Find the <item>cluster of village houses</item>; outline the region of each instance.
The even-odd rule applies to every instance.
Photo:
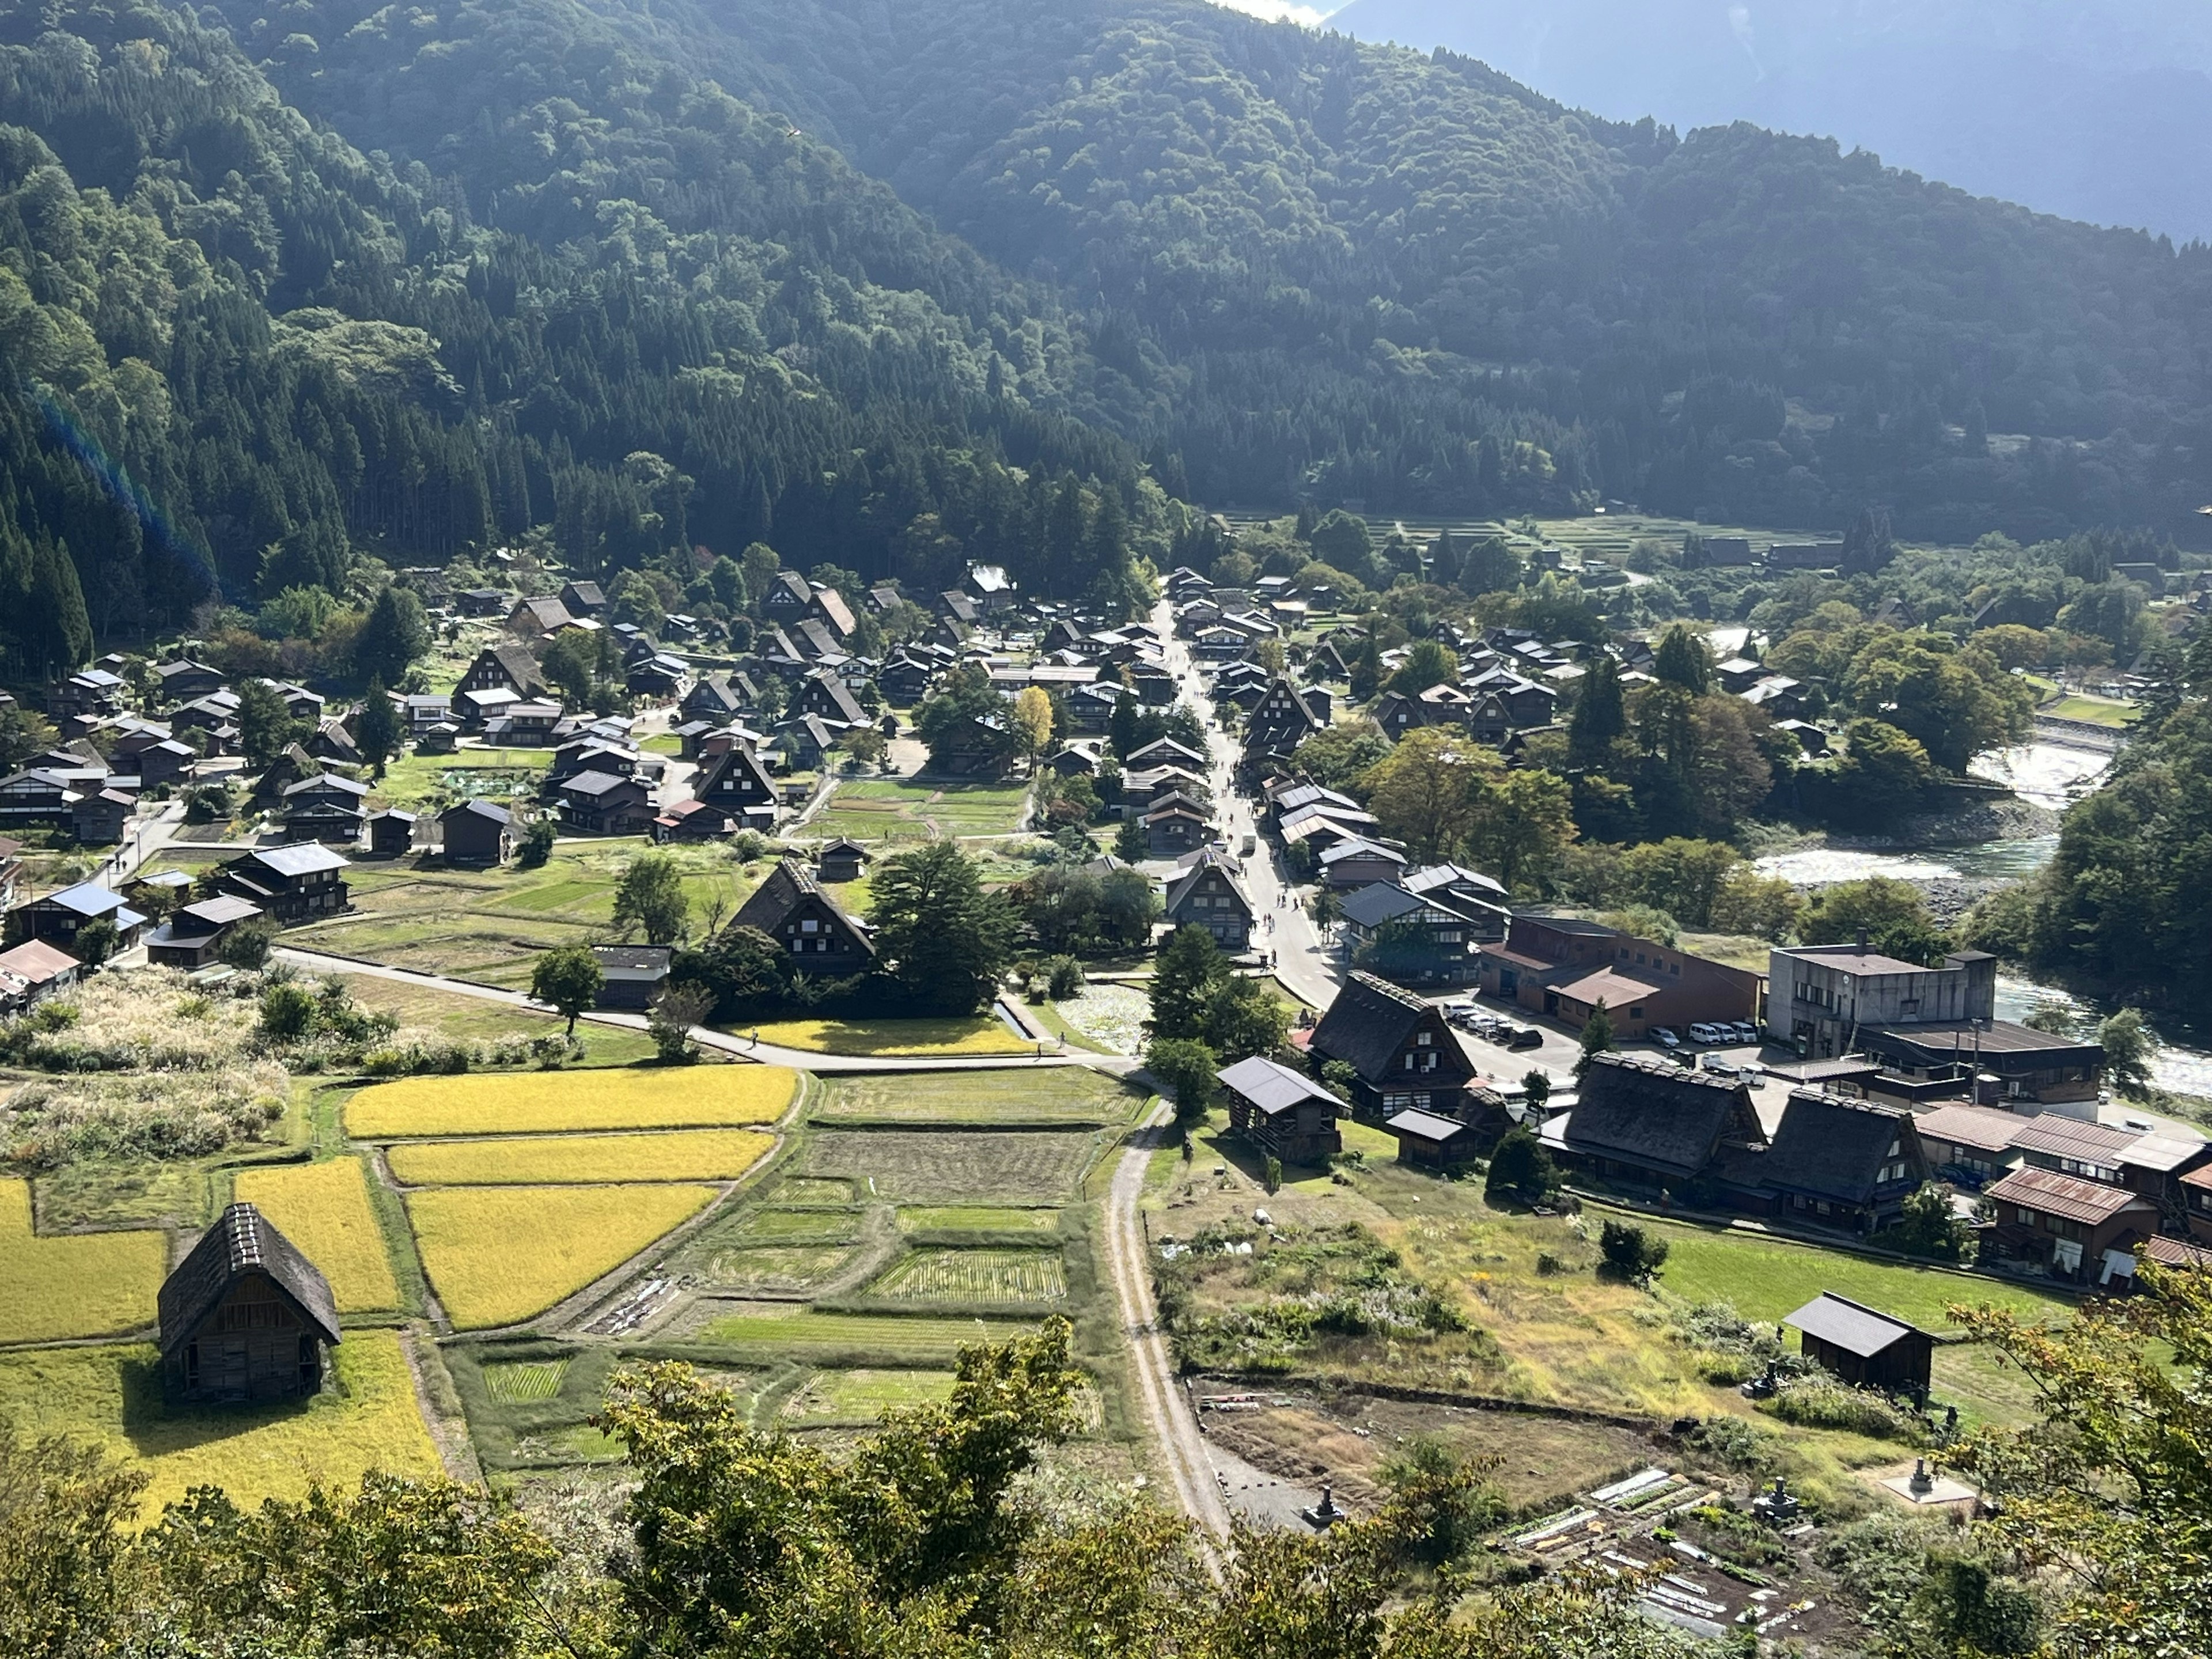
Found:
[[[1995,960],[1967,951],[1927,968],[1854,945],[1777,948],[1762,975],[1595,922],[1517,906],[1493,878],[1451,863],[1418,866],[1355,799],[1301,776],[1298,746],[1333,722],[1358,638],[1328,632],[1264,667],[1327,599],[1273,577],[1231,592],[1183,568],[1166,579],[1174,624],[1241,741],[1238,776],[1259,804],[1262,832],[1290,867],[1335,896],[1343,952],[1370,960],[1299,1041],[1308,1071],[1252,1059],[1221,1074],[1238,1128],[1289,1162],[1315,1162],[1338,1149],[1340,1115],[1388,1124],[1408,1158],[1443,1167],[1482,1155],[1522,1118],[1568,1169],[1609,1186],[1851,1234],[1878,1232],[1930,1178],[1981,1198],[1985,1258],[2099,1285],[2132,1273],[2135,1247],[2177,1261],[2212,1239],[2212,1149],[2197,1139],[2099,1123],[2102,1049],[1995,1018]],[[1158,630],[1024,599],[1000,570],[978,567],[958,588],[930,597],[931,629],[876,659],[854,653],[854,608],[838,590],[783,572],[763,595],[751,653],[708,658],[704,625],[672,617],[663,641],[605,617],[605,596],[589,581],[535,598],[422,586],[433,611],[502,624],[445,695],[393,694],[408,744],[430,754],[468,745],[550,748],[538,809],[563,833],[699,841],[781,826],[808,790],[788,781],[884,718],[871,711],[918,703],[954,665],[981,665],[1006,696],[1041,685],[1064,711],[1065,741],[1041,762],[1063,776],[1115,775],[1114,802],[1162,866],[1165,924],[1205,927],[1232,956],[1255,952],[1261,927],[1243,875],[1255,846],[1230,847],[1217,825],[1210,757],[1167,737],[1115,759],[1102,740],[1121,698],[1165,709],[1178,689]],[[157,963],[204,968],[230,927],[263,915],[287,927],[343,911],[349,860],[428,851],[458,866],[510,859],[522,825],[510,806],[464,798],[432,814],[371,809],[349,720],[304,686],[274,687],[308,735],[246,782],[275,831],[215,865],[191,894],[184,873],[165,870],[18,900],[19,848],[0,860],[9,949],[0,952],[0,1005],[20,1006],[75,980],[76,931],[100,919]],[[88,847],[125,841],[143,795],[238,771],[238,688],[188,654],[150,669],[158,710],[131,711],[130,663],[112,657],[51,687],[45,703],[61,742],[0,784],[0,825],[66,831]],[[1573,1030],[1603,1006],[1619,1042],[1704,1030],[1764,1034],[1784,1098],[1763,1105],[1753,1078],[1645,1053],[1600,1054],[1579,1085],[1540,1103],[1486,1085],[1439,998],[1473,997]],[[1370,709],[1387,737],[1447,725],[1510,755],[1554,716],[1598,647],[1437,623],[1462,675],[1416,697],[1386,692]],[[860,971],[874,954],[868,928],[833,899],[870,855],[845,841],[782,861],[736,915],[830,978]],[[668,758],[641,745],[635,719],[569,709],[539,667],[545,641],[574,629],[613,632],[633,696],[673,710],[688,787],[670,787]],[[1719,665],[1720,688],[1759,703],[1812,752],[1826,744],[1791,681],[1735,660]],[[665,947],[602,946],[610,1006],[644,1006],[669,971]],[[939,747],[939,765],[971,776],[1003,772],[1010,753],[988,714]],[[1606,647],[1630,683],[1650,670],[1647,642]],[[1329,1061],[1349,1068],[1348,1099],[1316,1080]],[[861,602],[887,612],[904,597],[886,583]]]

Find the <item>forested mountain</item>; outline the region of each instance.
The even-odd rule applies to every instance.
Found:
[[[1828,135],[1928,177],[2091,222],[2144,227],[2182,239],[2212,237],[2212,12],[2195,0],[1353,0],[1329,15],[1327,25],[1363,40],[1465,52],[1562,100],[1618,119],[1652,116],[1685,129],[1745,120],[1784,131]]]
[[[15,679],[82,654],[94,635],[178,621],[214,591],[247,604],[291,586],[359,586],[363,551],[401,565],[550,526],[551,550],[581,571],[656,562],[680,584],[699,580],[696,548],[731,555],[763,537],[787,559],[939,584],[970,558],[1006,562],[1044,592],[1130,596],[1133,556],[1166,546],[1174,494],[1204,504],[1364,501],[1369,511],[1563,511],[1613,497],[1761,523],[1838,526],[1873,503],[1908,535],[2044,534],[2114,521],[2193,535],[2212,423],[2212,254],[2031,216],[1747,126],[1676,137],[1575,114],[1478,65],[1261,23],[1190,0],[440,0],[403,11],[362,0],[223,0],[198,12],[60,2],[0,9],[0,313],[18,384],[0,419],[0,581]]]
[[[441,89],[448,110],[489,117],[500,75],[560,86],[512,120],[514,153],[486,143],[474,179],[370,156],[288,105],[226,33],[164,8],[76,6],[0,14],[0,328],[14,384],[0,404],[0,644],[18,681],[84,657],[94,636],[173,623],[216,591],[246,604],[295,586],[345,591],[357,550],[428,562],[550,523],[557,552],[585,572],[659,561],[690,580],[696,545],[730,554],[768,533],[801,567],[826,559],[941,586],[974,556],[1011,562],[1045,588],[1127,587],[1132,529],[1159,537],[1163,499],[1084,400],[1090,354],[1042,295],[1007,282],[842,161],[712,89],[636,68],[580,8],[507,10],[477,57],[447,41],[465,79]],[[373,98],[377,69],[363,29],[348,86]],[[297,32],[280,51],[312,56]]]

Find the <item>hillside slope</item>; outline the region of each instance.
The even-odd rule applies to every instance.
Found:
[[[1779,131],[1828,135],[1932,179],[2090,222],[2143,227],[2183,240],[2212,237],[2212,13],[2188,0],[1778,0],[1734,7],[1705,0],[1545,0],[1517,7],[1453,0],[1354,0],[1329,15],[1328,26],[1366,40],[1449,50],[1477,58],[1567,102],[1620,119],[1650,115],[1684,129],[1747,120]]]

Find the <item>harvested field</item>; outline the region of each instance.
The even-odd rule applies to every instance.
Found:
[[[848,1242],[859,1237],[862,1221],[860,1212],[848,1208],[796,1209],[767,1207],[749,1209],[725,1228],[717,1228],[734,1242],[770,1243],[801,1242]]]
[[[809,1114],[811,1121],[830,1125],[843,1121],[973,1124],[1050,1122],[1111,1124],[1125,1121],[1145,1097],[1085,1067],[1067,1066],[1021,1070],[860,1074],[825,1079]]]
[[[105,1335],[149,1326],[155,1320],[155,1297],[168,1267],[167,1235],[150,1230],[42,1238],[33,1235],[29,1188],[20,1179],[0,1180],[0,1343],[21,1343]]]
[[[395,1179],[410,1186],[641,1182],[732,1179],[746,1172],[775,1146],[774,1135],[746,1130],[690,1130],[675,1132],[534,1137],[510,1136],[492,1139],[411,1142],[392,1146],[386,1157]]]
[[[386,1243],[373,1210],[362,1159],[349,1155],[320,1163],[241,1170],[234,1179],[235,1198],[253,1204],[324,1273],[341,1314],[395,1309],[401,1300]]]
[[[171,1410],[161,1402],[156,1352],[149,1344],[24,1351],[0,1356],[0,1411],[32,1432],[65,1432],[99,1446],[151,1476],[139,1516],[149,1522],[194,1486],[218,1485],[248,1508],[268,1498],[301,1499],[313,1483],[350,1489],[370,1468],[422,1479],[439,1474],[441,1462],[420,1415],[399,1336],[390,1330],[350,1330],[332,1354],[337,1383],[311,1401],[259,1407]]]
[[[679,1270],[696,1278],[704,1289],[738,1292],[809,1291],[826,1283],[852,1263],[859,1253],[854,1246],[842,1244],[752,1246],[726,1244],[684,1255]]]
[[[964,1202],[1049,1203],[1073,1194],[1094,1152],[1094,1138],[1090,1133],[1062,1131],[960,1132],[823,1130],[810,1134],[801,1158],[805,1174],[840,1176],[852,1179],[866,1197],[897,1203],[953,1204]]]
[[[799,1074],[784,1067],[747,1065],[683,1068],[639,1067],[585,1073],[514,1073],[411,1078],[370,1086],[354,1096],[344,1110],[347,1133],[362,1139],[738,1125],[771,1122],[789,1105]]]
[[[1032,1054],[1037,1046],[993,1015],[963,1018],[872,1020],[800,1019],[732,1028],[775,1046],[840,1055],[896,1057],[1001,1056]]]
[[[489,1363],[481,1367],[485,1388],[492,1399],[505,1404],[538,1404],[553,1400],[558,1394],[571,1362],[563,1358],[552,1360]]]
[[[871,1425],[888,1413],[919,1405],[941,1402],[950,1397],[956,1379],[952,1372],[933,1370],[819,1370],[783,1402],[779,1416],[787,1425],[808,1427]]]
[[[428,1188],[410,1193],[406,1200],[426,1273],[456,1329],[479,1329],[518,1322],[536,1316],[635,1255],[714,1199],[714,1187],[669,1183],[624,1186]]]
[[[896,1223],[902,1232],[980,1232],[1049,1231],[1056,1228],[1060,1212],[1057,1209],[972,1206],[911,1206],[899,1209]]]
[[[950,1360],[965,1346],[1002,1343],[1035,1328],[1031,1323],[973,1319],[843,1315],[794,1310],[783,1304],[759,1303],[712,1318],[690,1340],[745,1351],[802,1358],[811,1355],[854,1353],[884,1358]]]
[[[1025,1306],[1065,1301],[1067,1292],[1065,1265],[1058,1251],[943,1249],[921,1249],[905,1254],[868,1289],[871,1295],[919,1303]]]

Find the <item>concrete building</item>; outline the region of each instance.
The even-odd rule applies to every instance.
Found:
[[[1924,967],[1872,951],[1863,941],[1857,944],[1775,948],[1770,954],[1767,1026],[1773,1037],[1791,1043],[1808,1058],[1836,1058],[1859,1045],[1862,1028],[1927,1025],[1956,1022],[1989,1022],[1993,1019],[1997,961],[1986,952],[1952,951],[1939,968]]]

